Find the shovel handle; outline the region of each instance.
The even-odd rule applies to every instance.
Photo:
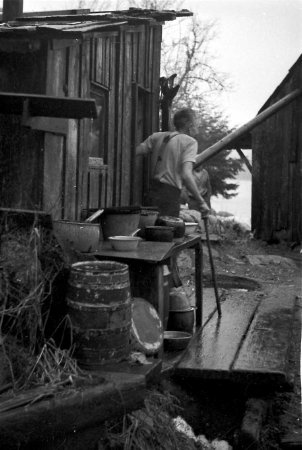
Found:
[[[219,295],[217,285],[216,275],[212,253],[210,241],[208,227],[208,219],[209,218],[205,217],[203,219],[204,221],[206,236],[207,243],[211,268],[212,276],[213,281],[214,285],[215,296],[218,313],[219,316],[221,316],[221,308]]]

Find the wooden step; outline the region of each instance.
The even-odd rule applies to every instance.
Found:
[[[237,375],[248,373],[252,374],[255,381],[257,375],[258,381],[269,375],[271,380],[280,383],[287,383],[288,348],[290,343],[293,317],[293,311],[295,300],[295,290],[294,286],[274,286],[268,297],[264,297],[238,355],[232,369]]]
[[[217,313],[198,331],[192,339],[185,353],[175,369],[175,373],[182,376],[190,376],[214,378],[225,378],[230,376],[230,371],[237,355],[239,349],[251,323],[259,303],[254,294],[249,292],[236,291],[221,304],[222,314],[221,318],[218,317]]]

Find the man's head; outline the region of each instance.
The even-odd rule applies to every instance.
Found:
[[[174,125],[177,131],[180,131],[187,134],[191,136],[195,136],[197,134],[197,130],[195,114],[193,110],[188,108],[187,108],[179,110],[175,114],[173,120]]]

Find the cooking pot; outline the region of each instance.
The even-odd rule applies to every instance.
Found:
[[[145,238],[145,227],[150,226],[154,226],[156,220],[159,214],[158,208],[151,206],[141,206],[140,211],[140,218],[138,228],[139,226],[140,230],[138,236]]]
[[[190,307],[187,309],[183,309],[178,311],[174,311],[170,310],[168,319],[167,330],[171,330],[187,332],[191,333],[194,331],[195,321],[195,307]]]
[[[106,240],[111,236],[127,236],[134,232],[138,227],[139,222],[140,218],[140,206],[125,206],[123,207],[115,207],[105,208],[103,213],[100,217],[100,220],[104,238]]]
[[[185,224],[183,220],[177,217],[169,216],[159,216],[156,220],[155,225],[173,227],[174,229],[174,238],[179,239],[179,238],[183,238],[185,233]]]
[[[149,241],[172,242],[174,234],[174,230],[172,227],[162,226],[149,226],[145,228],[145,238],[148,242]]]

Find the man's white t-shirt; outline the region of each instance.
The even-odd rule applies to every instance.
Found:
[[[183,185],[182,180],[182,165],[186,162],[190,162],[195,163],[198,147],[197,141],[193,138],[185,134],[168,132],[156,132],[149,136],[141,145],[145,154],[151,153],[151,171],[153,179],[157,180],[175,187],[181,190]],[[162,149],[161,148],[164,138],[170,135],[170,139]]]

